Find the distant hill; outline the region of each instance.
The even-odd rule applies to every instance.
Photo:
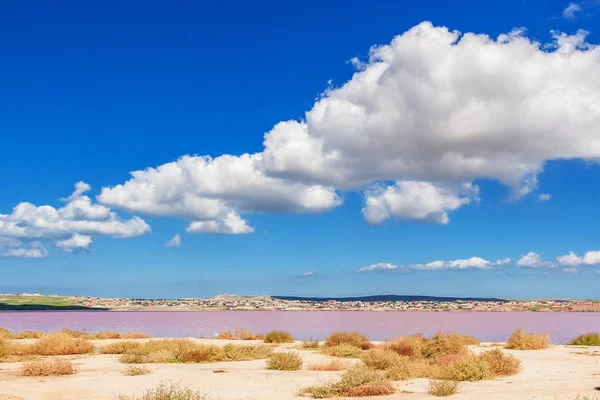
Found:
[[[269,299],[271,297],[267,296],[243,296],[228,294],[222,294],[210,298],[210,300],[221,301],[264,301]]]
[[[441,297],[412,295],[371,295],[373,296],[351,297],[308,297],[286,296],[270,296],[275,299],[288,300],[299,300],[320,302],[331,301],[329,300],[348,302],[354,301],[373,302],[402,301],[423,301],[446,302],[451,302],[459,300],[468,301],[479,301],[488,302],[486,301],[503,302],[507,300],[495,298],[453,297]]]

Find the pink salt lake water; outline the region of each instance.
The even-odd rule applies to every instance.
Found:
[[[582,333],[600,330],[600,313],[569,313],[547,312],[532,313],[506,312],[416,312],[286,311],[122,311],[54,311],[32,312],[7,311],[0,313],[0,325],[13,331],[35,330],[40,331],[55,331],[65,327],[70,329],[85,330],[89,332],[104,331],[118,331],[122,332],[139,331],[155,337],[202,337],[209,338],[226,329],[241,327],[253,332],[264,332],[275,329],[287,330],[298,339],[316,338],[323,339],[332,331],[359,331],[365,334],[372,340],[384,340],[399,335],[419,333],[427,335],[440,331],[449,331],[472,335],[485,342],[505,341],[511,333],[519,327],[529,332],[550,333],[553,344],[564,344],[573,337]]]

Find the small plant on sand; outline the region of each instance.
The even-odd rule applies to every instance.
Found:
[[[235,328],[233,332],[229,330],[224,331],[217,335],[217,339],[228,340],[257,340],[264,339],[264,335],[257,335],[253,333],[242,328]]]
[[[142,343],[137,342],[123,341],[119,341],[100,347],[99,352],[103,354],[118,354],[131,353],[140,348]]]
[[[92,343],[85,339],[76,338],[64,333],[55,333],[44,336],[35,343],[29,346],[27,351],[31,354],[44,355],[44,356],[63,355],[85,354],[93,352],[94,348]]]
[[[302,341],[300,348],[305,349],[318,349],[319,347],[319,342],[318,340],[308,339],[310,340],[306,340]]]
[[[367,349],[372,347],[367,337],[362,334],[358,332],[334,332],[325,339],[324,347],[331,347],[345,344],[361,349]]]
[[[595,332],[592,332],[580,335],[570,341],[568,345],[589,346],[600,346],[600,334]]]
[[[335,357],[350,358],[358,358],[362,355],[363,351],[359,348],[348,344],[341,344],[334,346],[321,348],[321,351],[323,354]]]
[[[321,363],[315,363],[309,364],[308,368],[309,370],[318,371],[340,371],[346,369],[346,364],[343,362],[339,360],[332,360],[332,361]]]
[[[266,332],[264,342],[267,343],[293,343],[294,339],[292,335],[287,332],[281,331],[272,331],[267,333]]]
[[[247,346],[228,344],[221,346],[197,344],[187,339],[165,339],[163,340],[151,340],[142,344],[138,347],[129,352],[123,354],[119,361],[123,363],[164,363],[168,362],[183,363],[200,363],[213,362],[246,361],[258,359],[266,359],[272,352],[272,347],[265,345],[255,345]]]
[[[374,348],[366,351],[362,354],[361,359],[366,366],[376,370],[388,370],[400,365],[406,364],[408,360],[408,357],[401,356],[394,352],[386,350]]]
[[[478,356],[487,363],[492,373],[497,376],[509,376],[517,374],[520,370],[521,366],[521,361],[511,355],[505,353],[498,349],[495,349],[483,352]]]
[[[471,357],[464,358],[450,364],[441,370],[438,377],[445,380],[460,381],[479,381],[493,378],[494,374],[486,361],[480,357],[470,356]]]
[[[38,339],[47,335],[43,332],[33,331],[22,331],[24,332],[19,332],[14,334],[13,338],[16,339]]]
[[[406,356],[414,359],[423,357],[423,350],[425,346],[425,338],[420,335],[414,335],[412,336],[402,336],[397,338],[392,341],[384,343],[382,346],[385,349],[393,351],[398,354],[402,356]]]
[[[267,369],[272,370],[293,371],[302,369],[303,362],[302,357],[296,353],[288,352],[280,352],[274,353],[267,359]]]
[[[307,387],[300,392],[305,395],[310,395],[314,398],[351,397],[389,395],[395,392],[394,388],[390,381],[385,378],[382,373],[373,370],[363,365],[357,365],[344,373],[339,382],[333,382],[320,386]]]
[[[506,349],[525,350],[534,350],[545,349],[549,347],[550,340],[548,334],[539,334],[527,333],[520,329],[519,329],[510,336],[506,345]]]
[[[55,376],[76,374],[77,368],[74,364],[67,360],[61,359],[48,359],[50,360],[35,361],[23,363],[19,371],[19,375],[24,376]]]
[[[146,390],[140,397],[120,395],[118,396],[119,400],[211,400],[210,396],[197,391],[192,390],[189,386],[180,386],[179,384],[175,384],[171,382],[162,382],[155,388]]]
[[[422,351],[425,358],[438,358],[452,354],[468,354],[468,349],[466,343],[471,341],[471,340],[461,335],[449,333],[440,333],[442,332],[434,334],[431,338],[426,339],[424,347]]]
[[[452,395],[458,393],[460,387],[460,383],[455,381],[441,380],[430,380],[428,384],[428,388],[427,389],[428,393],[438,397],[444,397]]]
[[[146,375],[151,373],[150,369],[144,366],[138,366],[130,365],[124,370],[123,374],[127,376],[131,376]]]

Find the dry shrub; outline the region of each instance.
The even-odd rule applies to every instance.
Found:
[[[302,341],[301,346],[302,349],[315,349],[319,348],[319,342],[318,340],[308,339],[310,340],[306,340]]]
[[[29,354],[33,354],[49,356],[54,355],[62,355],[85,354],[93,352],[94,348],[92,343],[85,339],[74,338],[68,334],[62,333],[52,333],[43,337],[33,344],[28,346],[26,344],[25,348],[29,347]]]
[[[498,349],[486,351],[479,355],[488,365],[492,373],[497,376],[508,376],[517,374],[521,367],[521,361],[511,355],[505,353]]]
[[[394,340],[390,342],[387,342],[381,346],[388,350],[394,351],[396,353],[402,356],[406,356],[412,358],[421,358],[423,355],[423,349],[425,346],[425,339],[420,335],[414,335],[412,336],[405,336],[399,337]]]
[[[141,344],[138,342],[118,341],[120,342],[116,342],[106,345],[102,346],[99,350],[100,353],[105,354],[120,354],[129,353],[133,352],[141,347]]]
[[[321,363],[320,364],[316,363],[309,364],[308,368],[309,370],[318,371],[340,371],[345,369],[346,368],[346,364],[339,360],[332,360],[332,361]]]
[[[9,330],[3,327],[0,327],[0,339],[12,339],[13,337],[13,333]]]
[[[245,361],[257,359],[266,359],[272,352],[272,348],[265,345],[241,346],[230,344],[223,346],[208,345],[196,344],[187,339],[166,339],[162,340],[152,340],[141,344],[133,350],[122,355],[120,359],[121,363],[160,363],[171,362],[192,363],[215,362],[238,361]]]
[[[16,339],[39,339],[47,335],[43,332],[33,331],[22,331],[24,332],[19,332],[14,334],[13,338]]]
[[[0,359],[1,359],[11,354],[11,343],[10,341],[0,337]]]
[[[168,381],[168,383],[162,382],[155,388],[146,390],[141,397],[119,395],[118,400],[210,400],[210,396],[204,394],[199,391],[195,391],[189,388],[189,386],[181,386]]]
[[[423,356],[427,358],[438,359],[444,356],[455,354],[459,355],[468,353],[468,349],[465,343],[464,337],[460,335],[451,333],[440,333],[442,332],[434,334],[431,338],[426,339],[424,348],[422,349]]]
[[[600,346],[600,334],[595,332],[592,332],[580,335],[570,341],[568,345],[591,346]]]
[[[539,334],[527,333],[520,329],[519,329],[510,336],[506,345],[506,349],[525,350],[534,350],[545,349],[549,347],[550,340],[548,334]]]
[[[467,356],[464,354],[447,354],[449,355],[442,356],[438,361],[438,365],[441,367],[445,367],[454,362],[464,359]]]
[[[234,328],[236,329],[232,332],[228,330],[221,332],[217,337],[217,339],[230,340],[258,340],[264,338],[263,335],[257,335],[253,333],[242,328]]]
[[[80,338],[88,334],[85,331],[73,330],[66,328],[64,328],[60,330],[60,333],[62,333],[70,336],[74,338]]]
[[[272,370],[293,371],[301,369],[303,364],[302,358],[297,353],[285,352],[287,353],[281,352],[271,354],[267,361],[267,369]]]
[[[272,331],[265,334],[264,342],[267,343],[292,343],[295,341],[293,337],[290,333],[282,331]]]
[[[494,375],[489,365],[482,357],[470,356],[450,364],[439,372],[437,377],[445,380],[460,381],[479,381],[492,378]]]
[[[131,332],[127,333],[122,333],[121,335],[121,339],[141,339],[150,338],[151,336],[141,332]]]
[[[369,342],[367,337],[362,334],[358,332],[334,332],[325,339],[324,347],[331,347],[340,345],[344,344],[356,347],[361,348],[368,346],[365,342]]]
[[[19,371],[19,375],[24,376],[48,376],[71,375],[77,373],[77,368],[74,364],[67,360],[57,358],[46,360],[29,362],[23,363]]]
[[[395,390],[393,386],[390,381],[386,380],[380,380],[382,381],[371,382],[355,387],[349,388],[344,394],[344,396],[353,397],[381,396],[394,394]]]
[[[92,334],[85,334],[80,337],[82,337],[87,339],[96,340],[116,339],[120,339],[122,338],[120,333],[119,332],[111,331],[103,331]]]
[[[325,398],[345,396],[357,397],[358,396],[367,396],[388,395],[394,393],[394,389],[389,380],[384,377],[382,373],[373,370],[363,365],[357,365],[344,373],[339,382],[334,382],[319,386],[310,387],[303,389],[301,393],[310,395],[315,398]]]
[[[123,372],[123,374],[127,376],[131,376],[146,375],[151,373],[150,369],[144,366],[139,366],[129,365]]]
[[[328,347],[323,347],[321,350],[322,353],[330,356],[346,358],[359,358],[362,354],[363,351],[359,348],[348,344],[342,344],[334,346]]]
[[[386,350],[380,349],[371,349],[364,352],[361,357],[362,362],[367,366],[373,369],[378,370],[386,370],[390,369],[399,365],[403,365],[407,364],[408,357],[401,356],[394,352]]]
[[[460,383],[456,381],[440,380],[430,380],[428,386],[428,390],[427,388],[428,393],[438,397],[444,397],[452,395],[458,393],[460,387]]]

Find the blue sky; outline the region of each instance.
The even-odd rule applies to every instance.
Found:
[[[600,35],[600,3],[553,1],[460,2],[461,7],[443,1],[349,1],[342,7],[334,2],[133,2],[15,2],[5,5],[0,16],[1,85],[0,96],[0,271],[0,292],[32,292],[125,297],[204,297],[221,293],[344,296],[389,293],[464,296],[534,297],[595,297],[600,277],[599,211],[600,105]]]

